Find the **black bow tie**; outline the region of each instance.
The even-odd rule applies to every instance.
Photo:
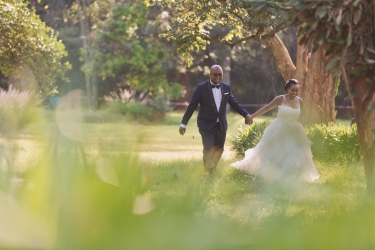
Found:
[[[211,88],[215,88],[219,89],[220,87],[220,85],[218,83],[217,85],[211,84]]]

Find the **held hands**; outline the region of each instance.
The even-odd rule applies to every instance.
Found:
[[[250,125],[253,123],[253,120],[251,115],[249,113],[247,116],[246,114],[245,120],[245,124]]]
[[[185,131],[186,133],[186,128],[180,127],[179,128],[179,133],[182,135],[184,135]]]

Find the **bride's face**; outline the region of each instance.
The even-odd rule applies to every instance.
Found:
[[[298,94],[299,89],[299,85],[297,84],[292,84],[287,90],[288,95],[290,99],[294,99]]]

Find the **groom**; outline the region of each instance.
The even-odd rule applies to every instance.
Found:
[[[191,100],[183,117],[179,130],[180,134],[184,135],[188,122],[199,103],[200,105],[199,114],[198,112],[197,122],[202,139],[203,145],[203,160],[205,169],[208,173],[212,173],[221,157],[224,150],[224,145],[226,137],[227,126],[226,111],[226,107],[229,102],[230,107],[245,118],[245,124],[252,124],[252,120],[249,113],[240,105],[238,103],[232,94],[230,86],[228,84],[221,82],[223,75],[223,69],[218,65],[213,65],[210,69],[210,80],[198,84],[194,92]]]

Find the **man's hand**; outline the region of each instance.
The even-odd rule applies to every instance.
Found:
[[[251,125],[253,122],[253,120],[250,114],[248,114],[247,116],[246,114],[245,120],[245,124]]]
[[[186,133],[186,128],[180,127],[179,128],[179,133],[182,135],[184,135],[185,131]]]

